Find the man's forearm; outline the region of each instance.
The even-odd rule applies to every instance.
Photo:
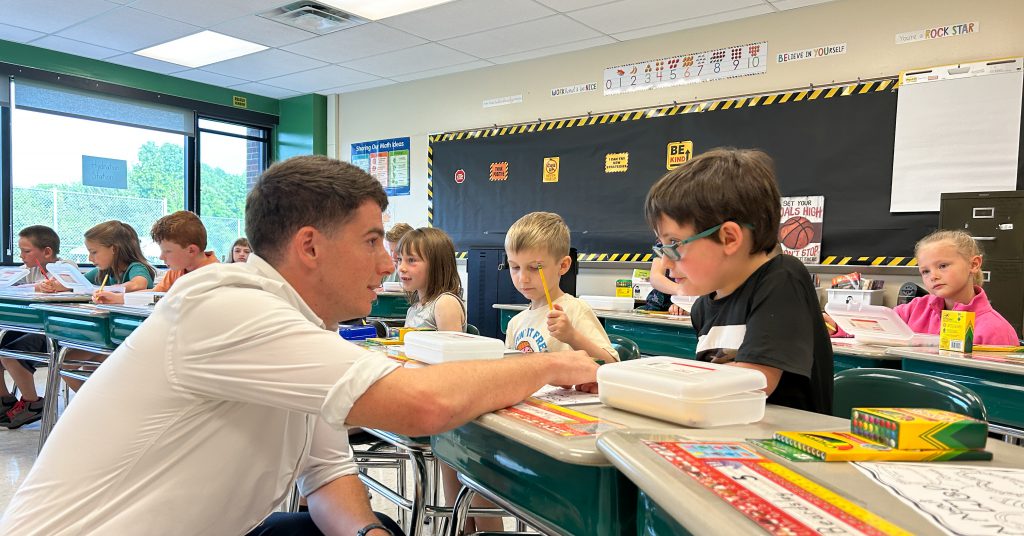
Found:
[[[310,514],[314,522],[325,536],[350,536],[369,524],[379,522],[371,508],[366,488],[359,479],[358,475],[347,475],[334,480],[318,489],[307,498]],[[375,531],[368,534],[384,534],[384,531]]]

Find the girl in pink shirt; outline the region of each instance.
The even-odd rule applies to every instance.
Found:
[[[990,345],[1015,345],[1019,343],[1018,335],[1010,324],[993,308],[981,287],[983,279],[981,274],[982,252],[970,234],[961,230],[938,230],[917,242],[915,253],[924,285],[930,294],[896,307],[895,311],[915,333],[938,334],[941,326],[941,314],[943,310],[975,312],[974,344]],[[841,330],[832,336],[850,336]]]

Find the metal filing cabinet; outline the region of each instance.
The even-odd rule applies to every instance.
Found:
[[[998,192],[941,193],[940,216],[940,229],[963,229],[969,231],[982,248],[984,258],[982,267],[985,280],[984,288],[994,308],[1008,320],[1020,336],[1024,322],[1024,191],[1006,191]]]

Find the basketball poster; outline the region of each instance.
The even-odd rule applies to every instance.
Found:
[[[779,240],[785,253],[796,257],[806,264],[820,264],[824,196],[802,196],[798,197],[781,197],[781,222],[779,230]]]

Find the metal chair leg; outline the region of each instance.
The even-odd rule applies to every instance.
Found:
[[[464,485],[458,493],[454,504],[452,516],[446,536],[464,536],[464,528],[468,518],[468,512],[474,496],[475,492]]]
[[[60,376],[59,372],[65,359],[66,355],[70,348],[66,347],[61,347],[59,351],[53,352],[52,341],[50,341],[47,346],[51,351],[50,361],[48,364],[46,390],[46,394],[38,448],[41,451],[46,440],[56,423],[57,415],[58,397],[51,395],[58,393],[60,386]]]

